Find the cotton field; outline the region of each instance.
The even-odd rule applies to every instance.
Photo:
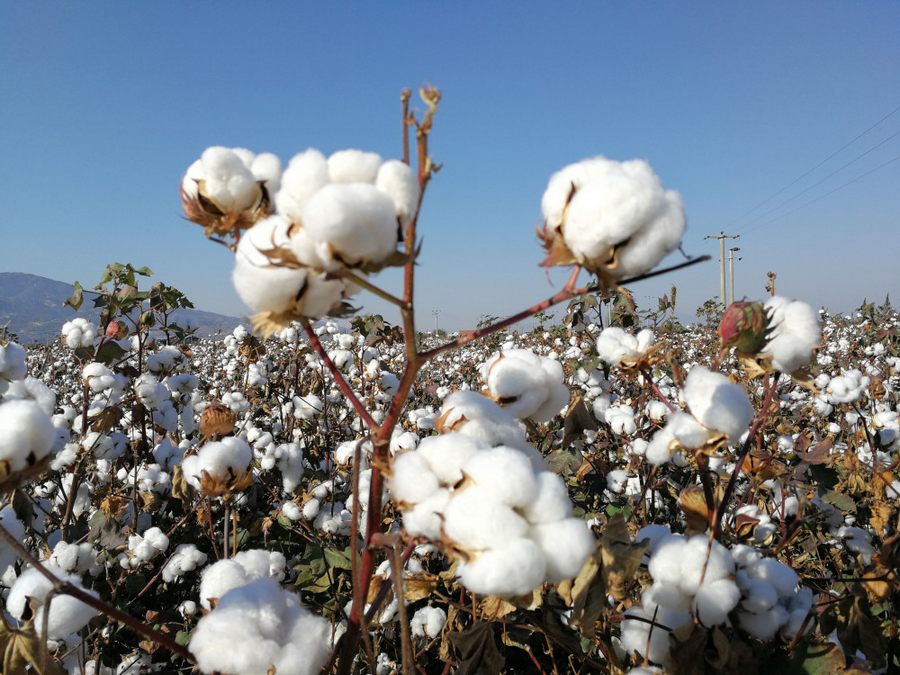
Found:
[[[542,204],[544,264],[572,269],[561,291],[511,317],[451,335],[417,331],[413,297],[419,207],[436,169],[427,144],[441,94],[425,88],[421,115],[413,117],[404,94],[404,129],[416,133],[415,161],[360,150],[302,151],[287,161],[239,148],[211,147],[187,168],[179,188],[186,216],[234,254],[234,290],[255,314],[221,339],[199,339],[171,321],[171,310],[188,302],[177,289],[149,282],[150,269],[112,264],[91,292],[76,285],[72,315],[53,344],[24,347],[11,338],[0,343],[0,586],[4,672],[121,674],[194,672],[242,675],[337,673],[547,673],[888,672],[900,667],[896,620],[898,592],[900,317],[887,303],[837,315],[780,295],[732,304],[707,324],[686,325],[628,310],[628,286],[638,283],[680,244],[685,225],[683,200],[642,159],[620,162],[595,155],[551,174]],[[369,293],[398,307],[398,326],[358,308]],[[559,304],[568,309],[565,319],[529,332],[518,322]],[[404,268],[403,289],[380,288],[377,273],[389,265]],[[86,301],[101,309],[99,324],[82,315]]]

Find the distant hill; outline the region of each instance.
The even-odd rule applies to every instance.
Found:
[[[46,343],[58,338],[63,323],[77,316],[98,320],[99,312],[93,308],[89,296],[77,313],[62,303],[73,293],[73,285],[44,277],[25,273],[0,272],[0,327],[9,323],[9,330],[16,334],[23,343]],[[219,331],[229,332],[240,323],[244,323],[241,319],[209,312],[188,309],[175,312],[176,321],[181,325],[187,325],[198,329],[197,334],[203,337],[213,335]]]

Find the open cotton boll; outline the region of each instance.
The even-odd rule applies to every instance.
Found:
[[[309,198],[330,182],[327,160],[320,151],[311,148],[294,156],[290,161],[281,178],[281,187],[275,195],[276,212],[298,225],[302,222],[302,210]]]
[[[618,162],[598,156],[566,167],[552,176],[542,199],[542,207],[547,229],[562,238],[575,259],[589,268],[604,267],[607,272],[619,277],[646,272],[677,247],[684,231],[685,223],[681,199],[677,192],[664,190],[658,178],[643,159]],[[608,268],[615,246],[620,248],[617,265]]]
[[[754,637],[766,642],[772,640],[781,627],[789,620],[789,613],[779,603],[767,610],[756,614],[742,610],[737,613],[739,626]]]
[[[682,570],[682,558],[688,543],[682,535],[671,535],[660,543],[650,559],[648,566],[648,571],[656,583],[665,584],[680,585]]]
[[[694,607],[698,618],[703,625],[708,627],[725,623],[729,613],[738,603],[741,597],[741,593],[737,586],[732,580],[722,578],[710,583],[706,583],[698,589],[694,601]]]
[[[439,480],[432,472],[426,459],[420,452],[415,451],[403,453],[394,458],[389,487],[394,499],[399,502],[416,504],[430,497],[439,487]]]
[[[261,220],[243,234],[237,248],[232,278],[235,289],[243,302],[256,311],[284,312],[294,306],[298,295],[307,281],[308,270],[282,266],[268,257],[264,252],[285,246],[288,242],[288,229],[291,224],[283,217],[276,215]]]
[[[484,369],[487,374],[486,380],[491,396],[506,409],[515,416],[522,419],[529,417],[539,422],[549,421],[569,401],[569,392],[563,381],[565,376],[558,361],[534,354],[531,350],[521,349],[508,349],[494,356],[485,364]]]
[[[395,206],[395,214],[402,224],[409,223],[416,214],[420,193],[419,183],[413,170],[405,163],[398,160],[390,160],[385,162],[379,167],[375,182],[375,186],[391,198]]]
[[[433,639],[439,635],[446,621],[447,617],[446,612],[441,608],[429,606],[425,606],[416,611],[410,621],[410,629],[413,636],[420,637],[427,637]]]
[[[192,633],[188,648],[196,658],[198,666],[203,673],[225,672],[235,675],[258,675],[274,671],[281,675],[313,675],[321,670],[328,658],[330,649],[330,628],[327,621],[314,615],[302,606],[298,596],[283,589],[271,579],[259,579],[225,594],[212,612],[201,619]]]
[[[205,149],[198,162],[191,165],[182,183],[182,187],[188,195],[195,196],[200,193],[210,200],[223,212],[241,212],[256,205],[261,195],[260,189],[255,176],[239,154],[233,149],[217,146]]]
[[[675,438],[671,424],[667,424],[664,428],[656,432],[647,447],[644,454],[648,462],[656,466],[662,465],[670,461],[677,448],[677,442]]]
[[[204,565],[207,560],[207,555],[197,549],[196,545],[192,544],[179,544],[171,558],[167,562],[162,571],[163,582],[170,583],[174,581],[187,572],[192,571]]]
[[[417,452],[427,461],[428,467],[441,484],[450,486],[454,485],[462,479],[462,466],[480,450],[489,446],[485,443],[462,434],[452,432],[422,439],[417,448]]]
[[[452,431],[457,432],[489,446],[504,445],[524,450],[530,448],[523,428],[512,414],[491,400],[471,390],[462,390],[449,395],[445,398],[441,407],[441,414],[437,421],[437,427],[440,432]]]
[[[328,170],[331,181],[337,183],[374,183],[383,160],[378,154],[354,149],[347,149],[333,153],[328,159]]]
[[[381,262],[397,248],[398,231],[394,204],[387,195],[372,185],[361,183],[333,183],[322,188],[308,200],[302,212],[303,231],[317,246],[316,250],[329,265],[338,266],[343,264],[356,265],[365,262]]]
[[[579,518],[566,518],[561,521],[532,525],[529,533],[545,555],[546,561],[546,580],[555,583],[575,577],[581,569],[585,561],[595,548],[596,540],[584,521]]]
[[[743,388],[739,385],[732,383],[725,375],[711,371],[703,366],[696,366],[688,373],[683,392],[683,397],[692,415],[706,427],[726,434],[732,442],[736,442],[746,430],[755,413]]]
[[[671,415],[666,425],[675,440],[686,449],[695,449],[699,448],[706,442],[709,437],[709,431],[703,426],[692,416],[686,413],[679,411]]]
[[[695,535],[689,539],[680,552],[681,571],[678,585],[685,594],[692,595],[699,591],[701,574],[705,585],[732,575],[735,569],[734,562],[728,549],[715,540],[709,550],[709,538],[705,535]],[[703,576],[704,566],[706,571]]]
[[[444,511],[444,531],[448,537],[465,549],[474,550],[499,547],[526,534],[528,523],[510,507],[500,502],[493,492],[487,489],[476,485],[459,492],[452,497]]]
[[[537,496],[538,486],[533,467],[528,457],[517,449],[503,446],[493,448],[477,452],[462,466],[462,472],[476,483],[478,487],[490,493],[494,499],[503,504],[514,507],[525,507]]]
[[[249,166],[256,180],[264,183],[270,198],[274,196],[280,188],[281,172],[281,161],[277,156],[271,153],[261,153],[255,156]]]
[[[807,303],[778,296],[773,296],[763,305],[769,318],[769,333],[765,346],[761,349],[762,354],[771,357],[773,368],[788,375],[811,362],[814,350],[821,342],[821,328],[817,314]]]
[[[8,401],[15,400],[30,400],[36,402],[47,415],[52,415],[56,407],[56,393],[40,380],[33,377],[27,377],[23,380],[17,380],[10,383],[4,396],[4,400]]]
[[[864,393],[870,382],[870,378],[866,376],[858,369],[852,369],[843,372],[840,376],[831,379],[826,388],[827,399],[830,404],[851,403],[857,400]]]
[[[445,488],[441,488],[403,514],[403,526],[411,536],[422,536],[432,540],[438,540],[442,538],[443,512],[450,498],[450,491]]]
[[[654,583],[651,587],[647,588],[642,594],[641,601],[644,607],[650,607],[655,605],[672,610],[686,611],[690,610],[692,600],[691,596],[684,594],[679,587],[669,584]]]
[[[749,578],[764,580],[772,584],[781,596],[788,596],[794,593],[799,583],[799,577],[792,568],[772,558],[762,558],[749,565],[746,569]]]
[[[96,336],[97,331],[95,325],[86,319],[80,317],[64,323],[62,329],[62,334],[64,342],[70,349],[85,348],[91,347]]]
[[[617,366],[624,360],[637,360],[643,355],[652,343],[654,338],[653,332],[648,329],[643,329],[635,336],[618,327],[607,327],[601,332],[597,340],[596,348],[601,360],[613,366]]]
[[[200,448],[197,454],[184,459],[182,463],[182,469],[185,479],[194,487],[199,490],[201,485],[201,478],[204,471],[212,478],[224,481],[246,472],[253,457],[252,449],[243,439],[236,437],[227,437],[219,441],[208,442]]]
[[[47,413],[35,402],[28,400],[13,400],[0,403],[0,461],[9,462],[9,472],[19,472],[34,464],[50,454],[56,442],[57,433]]]
[[[28,600],[32,600],[32,607],[36,609],[34,616],[35,626],[39,627],[43,624],[47,596],[53,587],[52,583],[35,568],[29,568],[22,573],[13,584],[6,599],[6,610],[19,621],[23,620]],[[54,595],[51,601],[48,616],[48,637],[52,639],[62,639],[80,630],[99,612],[76,598],[66,595]],[[68,574],[53,564],[45,563],[44,567],[55,576],[65,582],[69,583],[97,598],[96,592],[84,589],[78,576],[73,574]]]
[[[548,471],[541,471],[536,475],[537,493],[523,508],[523,513],[529,522],[535,524],[554,523],[569,517],[572,508],[565,482],[558,474]]]
[[[545,557],[536,543],[529,538],[514,538],[501,547],[486,551],[469,561],[460,563],[458,570],[460,582],[467,588],[475,593],[505,597],[523,595],[530,592],[544,581],[546,566]]]
[[[749,579],[742,585],[743,595],[742,607],[748,611],[757,614],[768,610],[778,602],[778,594],[774,586],[767,581],[760,579]]]
[[[659,626],[665,626],[670,629],[675,629],[692,619],[687,611],[669,609],[662,607],[657,608],[633,607],[625,612],[624,619],[621,623],[621,632],[620,637],[623,647],[627,653],[636,653],[655,663],[666,665],[670,660],[670,632]],[[653,625],[654,620],[657,625]]]
[[[26,350],[21,346],[14,342],[10,342],[5,345],[0,345],[0,380],[7,382],[24,379],[27,375],[26,356]]]

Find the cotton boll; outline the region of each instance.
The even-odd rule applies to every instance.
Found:
[[[478,442],[487,446],[504,445],[524,450],[530,448],[523,429],[517,420],[506,410],[489,399],[473,391],[463,390],[451,394],[444,399],[441,409],[441,414],[437,421],[437,429],[443,432],[451,430],[472,438]]]
[[[330,182],[327,159],[316,149],[309,149],[294,156],[289,163],[281,178],[281,187],[275,195],[276,212],[292,222],[298,224],[302,223],[302,210],[309,199],[319,190]]]
[[[281,161],[277,156],[271,153],[261,153],[255,156],[249,166],[256,180],[264,183],[270,198],[274,197],[280,187],[281,175]]]
[[[253,207],[260,199],[260,191],[256,179],[239,154],[232,149],[219,146],[215,146],[206,149],[201,156],[198,167],[196,162],[189,169],[182,184],[190,195],[192,181],[198,186],[200,192],[222,211],[228,213],[240,212]]]
[[[460,583],[475,593],[505,597],[517,596],[529,593],[543,582],[546,568],[545,557],[536,543],[530,539],[522,538],[513,538],[502,547],[480,553],[474,560],[461,563],[458,568]]]
[[[425,437],[419,444],[417,452],[426,460],[428,467],[441,484],[450,486],[454,485],[462,479],[462,466],[481,449],[486,448],[487,444],[458,433],[448,433],[443,435]]]
[[[393,462],[390,489],[395,500],[411,504],[416,504],[430,497],[439,487],[439,480],[431,471],[425,457],[420,452],[407,452],[396,457]]]
[[[738,612],[738,625],[752,636],[765,642],[772,640],[781,627],[788,621],[789,614],[781,605],[777,604],[768,610],[757,614],[744,611]]]
[[[651,607],[657,605],[668,610],[689,611],[692,603],[692,597],[681,592],[678,587],[668,584],[654,583],[651,587],[647,589],[642,593],[641,600],[644,607]]]
[[[10,342],[5,345],[0,345],[0,380],[7,382],[24,379],[27,373],[26,360],[26,350],[21,346],[14,342]]]
[[[756,614],[769,610],[778,600],[778,594],[774,586],[767,581],[759,579],[748,579],[743,586],[743,596],[742,607],[748,611]]]
[[[689,539],[681,552],[681,572],[679,584],[683,592],[690,595],[697,593],[700,586],[700,579],[705,566],[706,571],[702,583],[706,585],[734,574],[735,567],[730,552],[720,543],[713,541],[712,548],[709,550],[709,538],[705,535],[695,535]]]
[[[441,530],[443,523],[443,512],[450,499],[450,491],[445,488],[441,488],[403,514],[403,525],[409,535],[414,536],[422,536],[432,540],[438,540],[442,538]]]
[[[634,541],[639,542],[649,540],[647,552],[650,555],[654,554],[665,539],[673,536],[669,527],[657,524],[653,524],[643,527],[635,536]]]
[[[438,637],[446,621],[447,617],[446,613],[443,609],[436,607],[426,606],[417,610],[410,621],[410,629],[413,636],[433,639]]]
[[[772,558],[762,558],[747,567],[748,576],[752,579],[759,579],[767,581],[773,585],[780,595],[785,596],[793,594],[799,582],[799,578],[793,569]]]
[[[286,267],[270,259],[264,252],[284,247],[288,242],[287,232],[291,222],[277,215],[259,221],[243,234],[237,248],[232,278],[236,290],[243,302],[256,311],[284,312],[294,306],[298,295],[307,282],[308,270]]]
[[[617,366],[624,361],[633,361],[639,359],[653,342],[653,333],[648,329],[641,330],[636,337],[618,327],[606,327],[599,335],[596,345],[597,353],[603,361],[613,366]]]
[[[205,564],[207,560],[207,555],[199,551],[194,544],[179,544],[171,558],[167,562],[162,571],[163,582],[170,583],[176,580],[187,572],[192,571]]]
[[[533,467],[527,456],[517,449],[504,446],[499,446],[475,453],[462,467],[463,473],[473,480],[481,489],[489,492],[497,502],[514,507],[526,507],[537,495],[538,487]]]
[[[531,536],[541,549],[546,557],[546,580],[555,583],[575,577],[588,557],[595,550],[596,540],[584,521],[578,518],[566,518],[564,520],[532,526],[529,532]]]
[[[693,416],[706,427],[727,434],[732,442],[736,442],[746,430],[754,414],[752,407],[743,388],[733,383],[720,373],[714,372],[702,366],[696,366],[688,373],[683,392],[684,399]]]
[[[554,523],[569,517],[571,511],[571,504],[565,482],[558,474],[548,471],[541,471],[536,476],[537,492],[535,497],[527,503],[522,511],[529,523],[537,524]]]
[[[394,203],[396,217],[400,219],[401,223],[409,223],[416,214],[420,193],[419,184],[416,176],[409,165],[397,160],[390,160],[383,163],[378,170],[375,186],[390,197]]]
[[[682,570],[682,558],[687,548],[687,541],[681,535],[672,535],[661,542],[652,556],[648,565],[648,571],[656,583],[679,585],[681,580]]]
[[[684,412],[678,411],[671,416],[668,421],[666,427],[670,430],[673,437],[682,446],[687,449],[696,449],[702,447],[709,437],[709,431],[703,426],[692,416]]]
[[[348,149],[335,152],[328,159],[328,170],[331,181],[337,183],[374,183],[383,160],[378,154],[354,149]]]
[[[670,660],[670,632],[659,626],[665,626],[670,629],[675,629],[690,620],[690,615],[687,611],[670,610],[661,607],[655,612],[643,607],[633,607],[625,612],[625,618],[621,624],[621,639],[623,648],[630,654],[635,652],[655,663],[666,665]],[[658,624],[654,626],[651,622]]]
[[[302,212],[303,231],[317,246],[317,251],[327,263],[339,266],[343,264],[354,265],[364,262],[382,262],[397,246],[397,226],[393,203],[389,197],[374,186],[362,183],[340,183],[325,186],[309,199]]]
[[[569,396],[568,388],[564,384],[562,367],[557,361],[534,354],[531,350],[521,349],[507,349],[493,357],[485,364],[486,382],[491,395],[500,404],[518,418],[531,418],[539,422],[549,421],[568,402]]]
[[[252,459],[253,455],[251,448],[244,440],[236,437],[227,437],[219,441],[210,442],[201,447],[196,455],[185,458],[182,463],[182,468],[185,479],[196,489],[201,489],[201,478],[204,471],[211,477],[220,481],[226,481],[233,477],[246,472]]]
[[[198,666],[203,673],[226,672],[236,675],[257,675],[273,668],[281,675],[313,675],[321,670],[329,656],[330,628],[325,620],[310,613],[300,602],[298,596],[282,589],[272,579],[260,579],[233,590],[221,597],[215,609],[199,621],[192,634],[188,648],[196,658]]]
[[[14,400],[0,403],[0,461],[9,462],[9,471],[15,473],[23,470],[47,456],[54,447],[57,435],[49,416],[37,403],[27,400]]]
[[[528,526],[525,520],[508,506],[499,502],[497,498],[489,489],[478,486],[474,486],[466,489],[451,498],[445,510],[444,530],[447,536],[463,548],[474,550],[498,547],[525,535]]]
[[[699,620],[703,625],[708,627],[725,623],[729,612],[735,607],[741,598],[741,594],[737,586],[732,580],[722,578],[704,585],[697,591],[694,602],[695,611]]]
[[[662,465],[670,461],[677,446],[677,442],[674,435],[671,425],[667,424],[667,426],[655,433],[649,444],[646,448],[644,455],[649,463],[656,466]]]
[[[35,626],[42,626],[46,607],[46,599],[53,586],[36,568],[29,568],[18,577],[9,592],[6,602],[6,610],[18,620],[22,620],[29,597],[36,610],[34,617]],[[65,595],[55,595],[51,601],[48,617],[48,637],[52,639],[62,639],[80,630],[99,612],[90,606],[71,596]],[[78,576],[64,573],[61,569],[51,564],[46,564],[45,568],[59,579],[69,583],[93,596],[98,597],[95,592],[84,589]]]
[[[806,303],[774,295],[764,305],[769,318],[769,336],[761,353],[772,358],[772,366],[785,374],[791,374],[811,361],[814,350],[821,340],[821,327],[815,311]]]

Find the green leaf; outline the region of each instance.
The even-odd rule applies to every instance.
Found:
[[[71,296],[65,300],[64,305],[71,307],[74,311],[78,311],[82,305],[83,301],[83,289],[81,285],[77,280],[73,284],[73,292]]]
[[[106,364],[108,364],[121,358],[125,355],[125,351],[115,342],[109,341],[111,342],[106,342],[98,349],[95,357],[97,361]]]
[[[325,549],[324,555],[329,567],[334,568],[347,570],[351,570],[351,564],[349,548],[342,551],[339,551],[335,549]]]
[[[149,277],[153,275],[152,271],[148,266],[142,266],[134,271],[141,276]]]

